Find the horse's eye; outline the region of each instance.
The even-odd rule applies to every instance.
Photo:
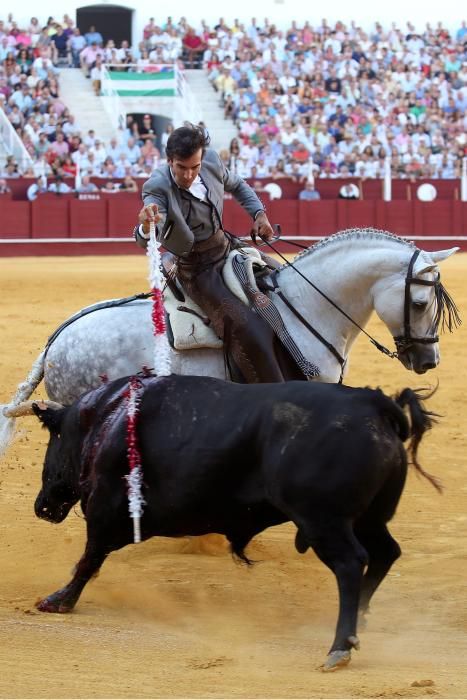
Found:
[[[427,302],[419,301],[413,301],[412,304],[413,308],[417,310],[418,311],[424,311],[427,307]]]

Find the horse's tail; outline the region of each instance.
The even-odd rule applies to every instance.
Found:
[[[7,404],[0,405],[0,456],[3,455],[11,443],[14,436],[15,424],[15,418],[21,414],[20,405],[30,397],[42,380],[44,376],[44,360],[46,351],[44,350],[36,359],[26,380],[19,384],[15,394],[11,401]]]
[[[407,407],[410,421],[410,441],[408,449],[411,461],[418,473],[424,477],[441,493],[442,491],[442,484],[440,480],[427,472],[423,468],[418,461],[417,454],[419,445],[424,435],[433,425],[436,421],[437,414],[427,410],[422,403],[425,400],[430,398],[436,392],[436,388],[432,390],[414,390],[407,388],[400,392],[394,399],[397,405],[403,409]]]

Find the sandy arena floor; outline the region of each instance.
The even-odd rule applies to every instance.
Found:
[[[250,570],[234,563],[229,555],[219,550],[217,556],[186,551],[186,542],[157,539],[111,554],[97,579],[87,586],[74,613],[66,616],[37,613],[33,602],[64,584],[83,549],[85,522],[74,512],[58,527],[34,518],[33,503],[39,488],[46,436],[32,416],[21,420],[21,434],[0,466],[1,565],[0,582],[0,698],[116,698],[185,697],[346,698],[467,697],[467,497],[466,438],[467,254],[458,255],[442,264],[443,280],[458,304],[466,325],[453,335],[442,337],[440,368],[421,379],[378,353],[363,337],[354,349],[348,383],[378,385],[389,392],[439,381],[439,390],[428,406],[445,417],[424,441],[421,464],[443,479],[446,489],[440,497],[428,483],[411,475],[391,530],[404,551],[375,598],[367,631],[360,632],[361,648],[348,668],[329,675],[318,671],[332,638],[337,613],[336,588],[332,574],[310,553],[301,557],[294,551],[292,526],[269,529],[250,546],[250,556],[260,562]],[[0,259],[0,402],[8,401],[50,334],[70,313],[98,300],[146,290],[147,267],[145,257],[84,258]],[[386,331],[375,320],[369,328],[385,343],[391,342]]]

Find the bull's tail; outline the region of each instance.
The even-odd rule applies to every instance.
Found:
[[[44,367],[45,349],[35,361],[26,380],[19,384],[15,394],[11,401],[7,404],[0,405],[0,457],[3,455],[11,443],[14,436],[15,428],[15,417],[21,414],[19,410],[20,404],[28,399],[42,380],[44,376]]]
[[[430,430],[436,421],[437,414],[427,410],[422,403],[425,400],[430,398],[435,393],[436,389],[430,390],[414,390],[407,388],[394,398],[397,405],[403,409],[407,407],[410,421],[410,441],[408,449],[410,460],[419,474],[424,477],[441,493],[442,491],[442,484],[440,480],[427,472],[423,468],[418,461],[417,454],[419,445],[426,431]]]

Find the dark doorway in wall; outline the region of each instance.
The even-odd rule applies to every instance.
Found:
[[[132,17],[133,11],[124,7],[117,5],[91,5],[77,9],[77,25],[83,35],[89,31],[90,26],[95,26],[96,30],[102,34],[104,41],[104,45],[109,39],[113,39],[118,48],[123,40],[127,40],[131,46],[132,36]]]

